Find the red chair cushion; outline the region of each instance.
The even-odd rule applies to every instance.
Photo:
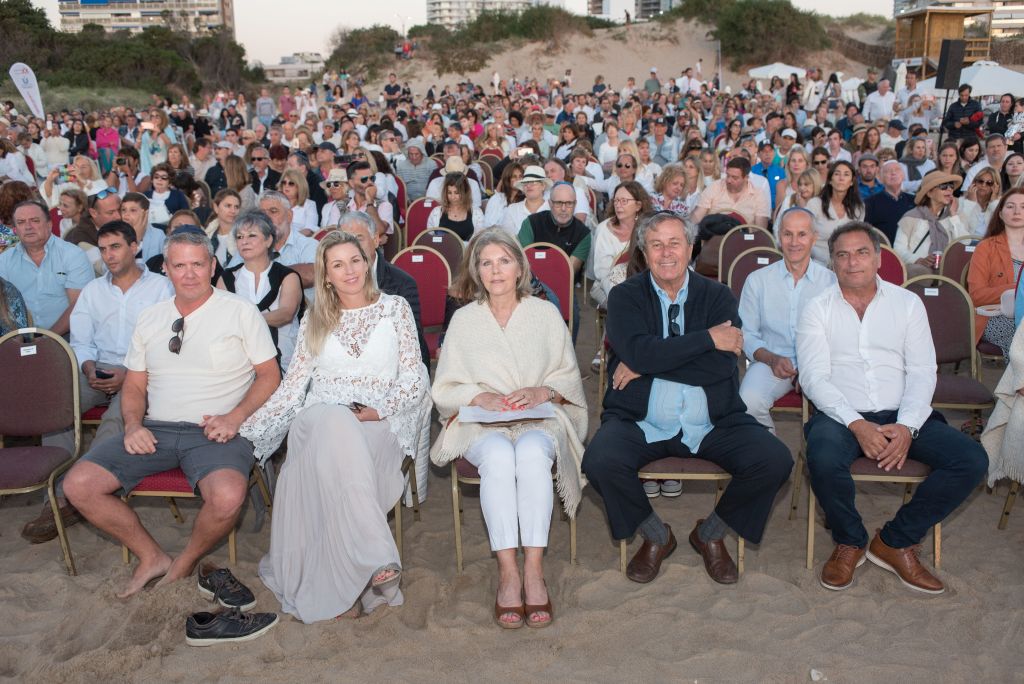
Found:
[[[145,477],[132,491],[133,494],[143,494],[149,492],[176,492],[188,495],[194,495],[195,493],[184,473],[180,468],[176,468]]]
[[[877,475],[886,475],[916,477],[925,477],[930,474],[931,468],[923,463],[909,459],[906,460],[901,471],[891,470],[887,473],[882,469],[878,468],[878,462],[874,460],[864,457],[860,457],[854,461],[850,468],[851,474],[856,476]]]
[[[966,375],[956,375],[939,373],[937,380],[937,384],[932,400],[932,404],[962,404],[985,405],[993,402],[993,395],[982,383]]]
[[[83,421],[100,421],[109,407],[107,406],[97,406],[88,410],[82,414],[81,419]]]
[[[793,408],[800,409],[802,406],[802,397],[794,391],[791,391],[779,399],[773,404],[773,408]]]
[[[0,449],[0,489],[15,489],[37,485],[47,480],[54,469],[69,459],[69,453],[64,448],[45,446],[30,446],[26,447],[13,447]]]
[[[459,478],[479,479],[479,472],[475,466],[464,458],[460,458],[455,461],[457,474]]]

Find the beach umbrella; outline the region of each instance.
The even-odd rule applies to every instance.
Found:
[[[985,61],[980,61],[961,71],[960,83],[972,85],[972,97],[998,96],[1008,92],[1015,93],[1024,92],[1024,73],[1005,68],[995,62]],[[943,95],[947,91],[935,88],[935,77],[922,81],[919,87],[919,92]]]
[[[769,80],[774,77],[779,77],[787,81],[791,73],[796,73],[802,80],[806,75],[806,70],[802,68],[785,64],[780,62],[779,62],[750,69],[747,74],[752,78]]]

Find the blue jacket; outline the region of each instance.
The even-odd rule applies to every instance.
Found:
[[[717,425],[733,414],[745,414],[746,408],[739,395],[738,358],[735,354],[716,350],[708,329],[729,320],[734,327],[741,327],[737,301],[727,286],[690,271],[687,300],[684,305],[684,331],[680,337],[662,338],[663,323],[661,305],[651,283],[649,271],[644,271],[613,287],[609,295],[606,329],[609,344],[608,385],[603,404],[602,422],[610,418],[634,421],[642,420],[647,414],[652,382],[655,377],[702,387],[706,393],[711,423]],[[612,375],[621,361],[640,376],[621,390],[612,389]]]

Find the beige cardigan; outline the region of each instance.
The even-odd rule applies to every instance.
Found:
[[[444,465],[465,454],[469,447],[490,431],[497,430],[513,438],[529,430],[538,429],[551,436],[556,448],[556,485],[567,514],[574,517],[585,484],[581,471],[583,440],[587,434],[587,407],[582,383],[571,338],[558,310],[549,302],[532,297],[521,300],[503,331],[485,303],[471,303],[458,310],[452,318],[437,365],[432,393],[443,427],[431,451],[431,460],[438,465]],[[522,387],[550,386],[563,397],[564,403],[555,406],[556,417],[539,421],[497,426],[458,422],[457,415],[460,407],[469,405],[474,397],[483,392],[507,394]]]
[[[1020,326],[1014,336],[1009,351],[1009,363],[995,390],[996,404],[980,440],[989,455],[988,485],[993,486],[1001,478],[1010,478],[1018,482],[1024,482],[1024,397],[1017,393],[1024,385],[1024,326]]]

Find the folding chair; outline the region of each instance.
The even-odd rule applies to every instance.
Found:
[[[735,257],[727,272],[726,283],[738,301],[745,283],[750,274],[759,269],[781,260],[784,256],[778,250],[768,247],[754,247],[743,252]]]
[[[570,330],[573,329],[574,278],[575,274],[568,256],[562,249],[552,243],[536,242],[525,247],[525,252],[532,271],[540,280],[552,290],[559,300],[559,309]]]
[[[390,235],[388,240],[380,247],[385,259],[389,261],[407,246],[405,238],[406,226],[396,225],[394,232]]]
[[[893,249],[885,244],[881,244],[881,262],[878,272],[878,276],[883,280],[890,283],[901,286],[906,282],[907,278],[906,266],[903,261]]]
[[[0,496],[47,490],[68,575],[75,576],[76,571],[63,520],[58,510],[55,481],[77,461],[81,447],[82,433],[80,416],[78,363],[73,351],[61,337],[45,329],[29,327],[12,331],[0,338],[0,375],[4,383],[4,391],[0,393],[0,435],[30,437],[72,428],[74,433],[73,454],[60,447],[43,446],[0,447]]]
[[[493,177],[493,170],[502,160],[504,156],[504,152],[498,149],[490,148],[479,151],[480,153],[478,160],[482,166],[486,165],[491,169]]]
[[[481,188],[486,196],[493,194],[494,188],[493,169],[491,165],[482,162],[479,166],[483,175],[480,179]]]
[[[649,480],[670,480],[713,481],[717,486],[715,501],[716,505],[724,491],[725,483],[731,479],[731,475],[712,462],[696,457],[667,457],[652,461],[643,467],[638,474],[640,479]],[[743,574],[745,549],[743,537],[738,536],[737,558],[736,563],[739,574]],[[627,540],[623,538],[620,542],[620,571],[625,574],[627,567]]]
[[[723,236],[718,253],[717,275],[719,280],[724,282],[728,274],[733,261],[742,253],[754,247],[765,247],[774,249],[776,245],[773,235],[769,231],[754,225],[740,225],[731,229]]]
[[[453,278],[457,276],[461,269],[464,250],[464,244],[461,238],[449,228],[438,227],[419,234],[412,246],[426,246],[438,251],[446,260]]]
[[[405,245],[413,245],[417,236],[421,233],[426,230],[427,220],[433,209],[440,204],[437,200],[421,197],[410,204],[407,211],[407,217],[405,229]]]
[[[415,462],[412,457],[406,456],[402,464],[401,469],[403,477],[408,479],[411,490],[413,506],[413,516],[415,521],[420,521],[420,513],[419,509],[420,499],[418,493],[418,488],[415,471]],[[399,498],[393,510],[393,515],[395,523],[395,539],[399,554],[400,560],[404,555],[402,510],[403,506],[404,492],[403,496]]]
[[[460,484],[480,484],[480,478],[477,468],[463,458],[458,458],[451,462],[452,497],[457,567],[458,573],[463,572],[463,551],[462,544],[461,515],[463,510],[460,489]],[[576,565],[576,518],[568,518],[570,526],[570,565]],[[563,520],[567,518],[563,508],[562,513]],[[551,476],[554,481],[554,468]],[[556,496],[556,505],[559,500]]]
[[[398,189],[396,196],[398,209],[400,218],[400,223],[404,224],[406,221],[408,205],[408,197],[406,185],[402,178],[395,173],[393,176],[396,182]]]
[[[953,280],[962,286],[966,288],[966,274],[975,249],[980,240],[973,236],[965,236],[952,241],[948,244],[941,257],[939,274]]]
[[[392,259],[392,263],[412,277],[416,282],[420,300],[420,316],[425,338],[432,358],[436,358],[439,345],[440,331],[444,323],[447,293],[451,283],[451,271],[445,258],[437,251],[429,247],[416,245],[404,249]]]

